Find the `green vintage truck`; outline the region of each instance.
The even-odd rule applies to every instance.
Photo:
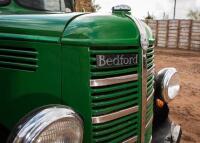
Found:
[[[158,72],[155,72],[154,55],[154,40],[150,28],[131,14],[130,7],[123,5],[113,7],[112,12],[107,14],[89,13],[81,13],[75,12],[74,7],[76,1],[68,0],[0,0],[0,142],[17,143],[119,143],[132,143],[136,142],[141,143],[176,143],[180,141],[181,131],[181,127],[175,124],[168,119],[168,103],[178,95],[180,87],[177,72],[175,68],[165,68]]]

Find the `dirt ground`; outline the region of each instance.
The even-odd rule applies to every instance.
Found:
[[[169,104],[170,108],[170,118],[174,121],[182,126],[183,133],[181,143],[200,143],[200,51],[194,51],[178,50],[164,49],[156,48],[155,61],[156,65],[156,69],[157,71],[162,68],[167,67],[174,67],[178,70],[180,75],[181,89],[180,95],[174,100]]]

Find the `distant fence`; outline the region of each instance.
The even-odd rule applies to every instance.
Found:
[[[199,21],[189,20],[146,20],[145,22],[151,27],[154,35],[156,39],[156,43],[155,43],[157,47],[170,48],[176,48],[192,50],[199,50],[200,52],[200,19]]]

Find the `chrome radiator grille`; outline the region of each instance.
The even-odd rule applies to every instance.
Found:
[[[108,142],[112,143],[121,142],[129,138],[137,136],[138,130],[138,124],[137,126],[138,119],[137,114],[130,114],[130,115],[105,123],[99,124],[94,124],[93,127],[93,132],[94,142],[100,142],[100,143],[104,142]]]
[[[122,67],[102,68],[101,69],[96,66],[96,55],[117,54],[139,54],[138,48],[134,47],[125,47],[121,48],[90,48],[91,58],[91,78],[90,82],[91,90],[91,98],[93,130],[93,141],[98,143],[99,142],[108,142],[117,143],[124,142],[128,141],[133,142],[137,141],[137,137],[139,134],[139,112],[138,114],[139,106],[139,81],[138,79],[139,65]]]

